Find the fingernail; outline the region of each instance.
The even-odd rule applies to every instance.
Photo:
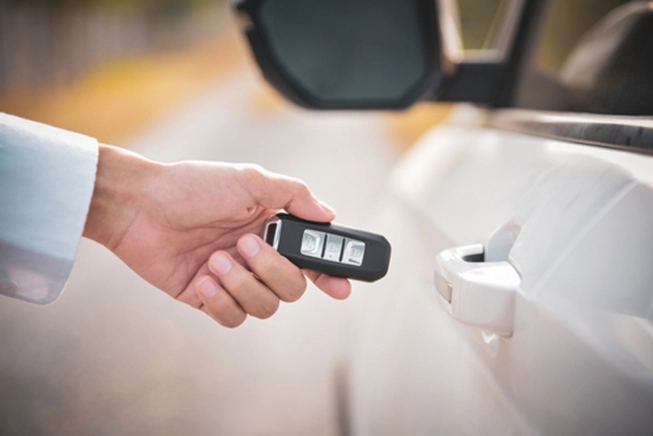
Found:
[[[336,211],[331,207],[325,203],[320,200],[318,200],[319,205],[323,208],[322,209],[334,215],[336,214]]]
[[[225,254],[221,253],[215,253],[210,259],[210,265],[214,272],[221,275],[227,273],[231,269],[232,265],[231,261],[227,258]]]
[[[216,294],[217,290],[212,281],[209,277],[204,277],[198,281],[196,285],[198,291],[205,299],[209,299]]]
[[[258,243],[253,236],[246,235],[242,237],[239,246],[241,252],[245,257],[250,258],[257,254],[260,248]]]

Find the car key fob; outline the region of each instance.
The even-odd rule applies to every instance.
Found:
[[[269,218],[265,229],[264,240],[298,267],[331,275],[370,282],[380,279],[387,273],[390,259],[391,247],[388,241],[381,235],[327,223],[320,223],[303,220],[289,214],[279,213]]]

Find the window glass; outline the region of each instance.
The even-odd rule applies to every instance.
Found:
[[[609,12],[618,6],[628,2],[625,0],[552,0],[549,8],[542,35],[536,55],[538,66],[555,71],[559,71],[567,57],[583,34],[602,19]]]
[[[618,115],[653,115],[653,10],[649,3],[640,1],[612,0],[549,0],[538,39],[531,60],[522,69],[513,102],[515,106],[534,109],[596,113]]]
[[[502,10],[501,5],[504,1],[500,0],[458,0],[458,6],[463,46],[465,50],[476,50],[488,48],[488,42],[491,38],[493,31],[493,25],[495,18]]]

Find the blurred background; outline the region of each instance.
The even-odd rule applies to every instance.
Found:
[[[158,160],[204,159],[231,162],[255,162],[271,170],[303,178],[318,196],[337,209],[340,223],[374,230],[374,211],[382,200],[387,176],[394,163],[423,133],[440,122],[451,112],[448,105],[420,104],[402,113],[308,112],[285,103],[261,78],[225,0],[0,0],[0,110],[96,137],[99,141],[128,148]],[[364,294],[373,296],[374,286],[356,284],[353,298],[343,303],[330,300],[312,286],[298,303],[284,306],[268,321],[250,319],[238,330],[223,329],[204,315],[179,304],[143,282],[103,248],[84,239],[69,285],[60,300],[48,307],[38,307],[2,297],[0,301],[0,434],[40,435],[137,434],[338,435],[334,373],[358,312],[365,310]],[[501,0],[459,0],[460,19],[465,49],[482,49],[499,11]],[[554,48],[542,48],[542,64],[556,69],[565,54]],[[552,12],[564,19],[567,1],[556,1]],[[564,28],[547,30],[564,35]]]
[[[87,134],[109,143],[122,143],[163,116],[168,115],[186,101],[239,69],[253,70],[246,47],[235,29],[235,21],[225,0],[30,0],[10,1],[0,1],[0,110]],[[441,119],[447,111],[418,108],[410,118],[400,117],[399,133],[408,144],[430,125],[431,116]],[[259,86],[261,105],[285,105],[270,89]]]
[[[303,178],[317,195],[339,211],[339,223],[371,229],[372,212],[382,196],[388,171],[401,154],[423,132],[446,116],[449,107],[423,105],[405,113],[313,113],[289,105],[263,82],[225,0],[22,0],[0,2],[0,110],[96,137],[99,141],[130,149],[156,160],[204,159],[231,162],[255,162],[271,170]],[[140,279],[104,248],[84,239],[71,277],[63,296],[49,307],[39,307],[0,297],[0,435],[164,434],[223,435],[338,435],[334,374],[341,350],[350,334],[349,323],[358,310],[355,301],[335,302],[312,286],[298,303],[284,306],[268,321],[250,319],[237,330],[225,330],[203,314],[175,302]],[[373,287],[359,286],[357,293],[373,292]]]

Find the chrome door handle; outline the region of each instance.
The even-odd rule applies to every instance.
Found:
[[[515,295],[520,282],[520,276],[511,264],[506,261],[494,262],[484,262],[484,245],[477,244],[445,250],[437,256],[435,266],[435,287],[437,295],[446,310],[456,319],[463,323],[505,336],[511,336],[513,331]]]

